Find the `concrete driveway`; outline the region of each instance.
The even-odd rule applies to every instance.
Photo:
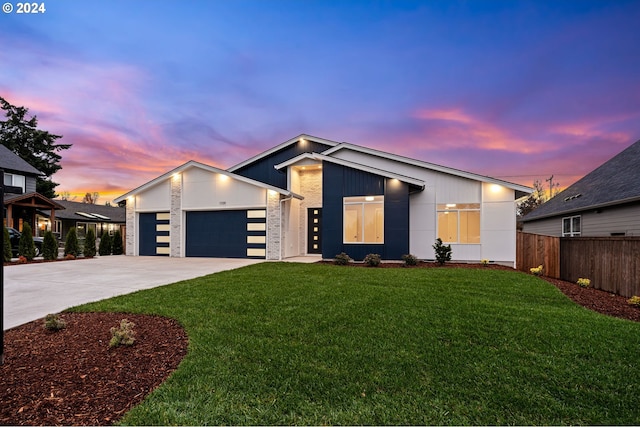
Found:
[[[4,268],[4,329],[8,329],[43,317],[50,313],[57,313],[72,306],[168,284],[205,275],[261,262],[263,260],[237,259],[107,256],[93,259],[8,266]]]

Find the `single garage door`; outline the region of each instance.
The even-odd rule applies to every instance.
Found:
[[[185,256],[190,257],[252,258],[266,258],[266,209],[251,210],[196,211],[186,212],[186,229]]]
[[[139,255],[146,256],[162,255],[167,256],[170,254],[170,216],[168,212],[162,212],[158,213],[139,213]]]

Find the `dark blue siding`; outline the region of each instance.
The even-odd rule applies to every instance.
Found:
[[[330,146],[312,141],[306,140],[305,145],[298,142],[280,150],[241,168],[235,171],[237,174],[265,183],[281,188],[287,188],[287,176],[286,171],[280,172],[273,167],[277,164],[284,162],[301,154],[313,152],[319,153],[331,148]]]
[[[350,255],[354,260],[362,260],[368,253],[378,253],[385,259],[399,259],[409,252],[409,188],[407,184],[380,176],[327,162],[323,164],[323,258],[332,258],[341,251]],[[385,243],[380,245],[374,244],[343,244],[343,197],[369,195],[385,195]]]

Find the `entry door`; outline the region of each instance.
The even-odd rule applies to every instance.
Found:
[[[307,236],[307,253],[312,254],[322,254],[322,242],[321,238],[322,222],[322,208],[308,208],[307,223],[308,227]]]

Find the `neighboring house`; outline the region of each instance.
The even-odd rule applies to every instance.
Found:
[[[190,161],[116,199],[115,203],[126,202],[126,254],[131,255],[151,255],[264,258],[272,260],[315,253],[329,259],[343,251],[359,261],[368,253],[378,253],[385,259],[401,259],[402,255],[411,253],[422,259],[434,259],[433,242],[439,237],[452,246],[454,259],[473,261],[485,259],[513,265],[515,260],[516,224],[516,200],[532,191],[528,187],[351,144],[341,143],[302,134],[226,170]]]
[[[554,236],[571,237],[640,236],[640,139],[623,151],[563,191],[522,218],[524,232]]]
[[[36,178],[43,174],[5,146],[0,144],[0,168],[4,170],[4,225],[21,231],[25,222],[31,225],[34,235],[39,236],[43,234],[45,230],[51,229],[51,221],[55,221],[56,210],[65,209],[60,204],[36,192]],[[41,211],[49,211],[51,215],[45,216]]]
[[[126,219],[125,208],[93,204],[64,200],[54,200],[65,209],[63,211],[57,212],[55,222],[56,236],[63,242],[70,228],[76,228],[78,236],[81,240],[85,237],[88,230],[92,228],[98,239],[106,231],[112,236],[116,230],[119,230],[123,236]]]

